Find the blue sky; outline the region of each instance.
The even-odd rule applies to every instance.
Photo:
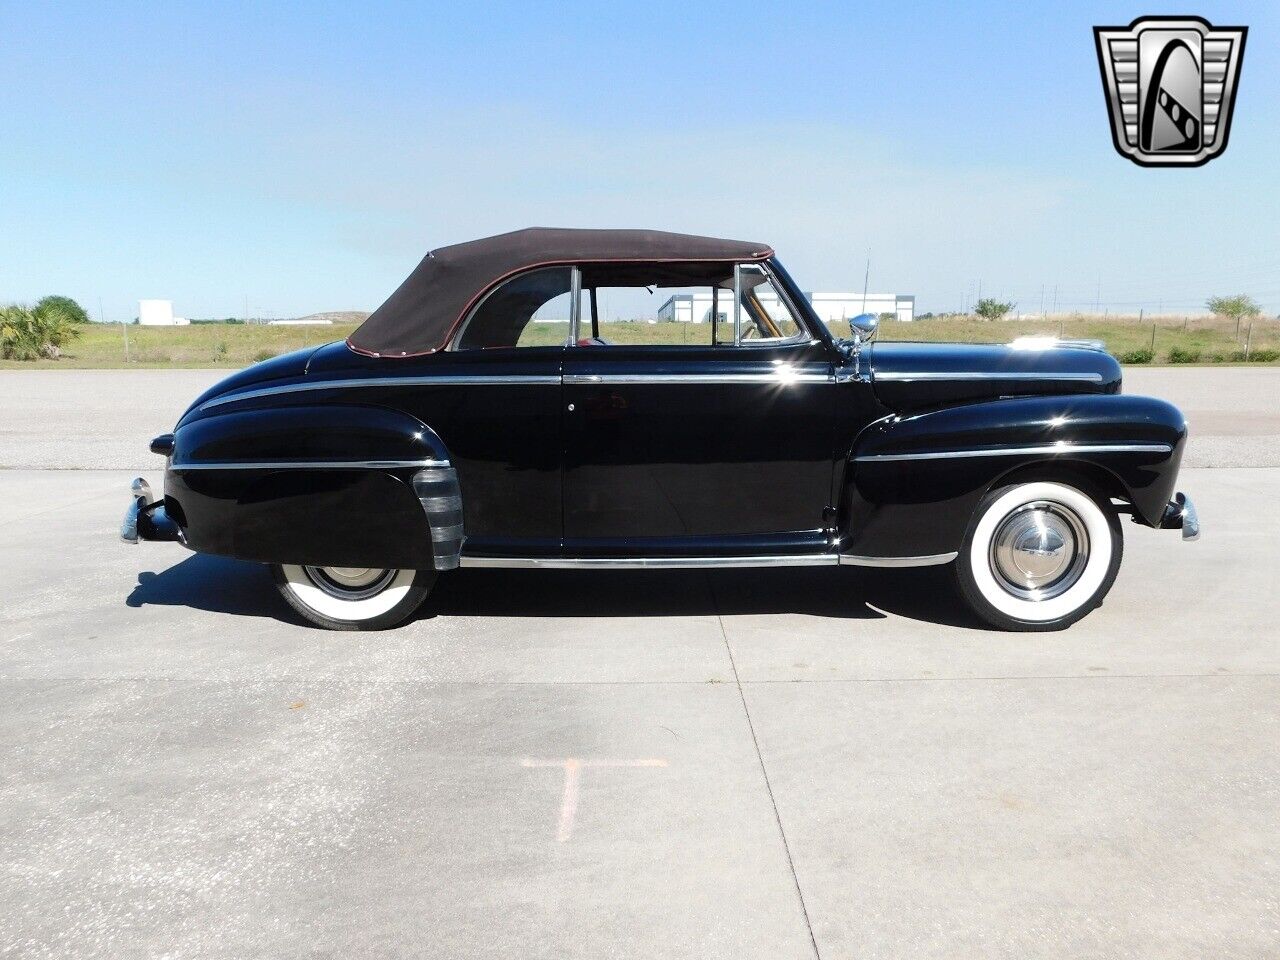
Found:
[[[644,226],[769,241],[806,289],[859,289],[869,247],[874,289],[916,294],[920,311],[954,309],[982,287],[1032,312],[1058,288],[1060,305],[1187,309],[1214,293],[1244,291],[1280,311],[1280,4],[1203,3],[1193,10],[1101,3],[925,3],[753,5],[649,2],[625,12],[604,3],[31,4],[0,0],[0,109],[7,135],[0,156],[0,302],[64,292],[112,320],[134,317],[139,297],[170,297],[185,316],[281,316],[377,306],[430,247],[529,225]],[[1121,159],[1111,145],[1090,27],[1180,11],[1251,27],[1229,150],[1196,170],[1148,170]]]

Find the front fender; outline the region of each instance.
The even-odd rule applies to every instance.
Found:
[[[1158,399],[1124,395],[1084,395],[1014,398],[950,407],[905,417],[890,416],[869,425],[851,448],[842,507],[842,550],[864,556],[926,556],[959,550],[972,513],[982,496],[1013,474],[1033,469],[1091,480],[1106,495],[1130,502],[1137,520],[1156,527],[1171,497],[1187,434],[1185,419],[1175,407]]]
[[[216,414],[184,423],[176,430],[165,482],[166,510],[178,523],[193,550],[258,561],[333,566],[374,566],[427,569],[437,566],[427,502],[415,488],[415,479],[450,473],[447,451],[437,435],[411,415],[380,407],[349,405],[280,407]]]

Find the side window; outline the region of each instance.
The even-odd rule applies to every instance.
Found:
[[[579,325],[579,344],[583,346],[620,346],[643,345],[670,346],[710,346],[717,343],[731,345],[733,341],[733,294],[731,277],[724,288],[710,281],[705,285],[672,286],[655,283],[627,286],[616,284],[592,284],[592,270],[586,269],[584,277]]]
[[[459,350],[505,347],[550,346],[564,344],[570,332],[571,306],[571,269],[566,266],[536,270],[514,277],[493,290],[472,312],[455,346]]]
[[[799,335],[803,330],[761,265],[742,264],[736,278],[733,264],[715,263],[688,264],[608,265],[587,264],[582,269],[582,293],[578,330],[578,346],[607,346],[630,345],[728,347],[783,340]],[[735,304],[735,294],[740,289],[741,305]],[[741,324],[741,339],[737,340],[737,323]]]

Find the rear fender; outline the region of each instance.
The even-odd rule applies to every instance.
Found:
[[[175,433],[165,486],[167,512],[181,525],[188,544],[194,550],[257,561],[331,566],[373,566],[424,569],[455,567],[461,545],[460,498],[446,448],[437,435],[416,418],[395,410],[370,406],[328,405],[282,407],[218,414],[184,423]],[[434,536],[447,525],[448,537]]]
[[[1174,488],[1187,433],[1185,419],[1175,407],[1159,399],[1122,395],[1085,395],[1003,399],[940,409],[907,417],[889,416],[870,425],[859,435],[850,454],[841,509],[841,550],[862,556],[924,556],[958,551],[974,509],[985,492],[1021,475],[1054,476],[1095,486],[1100,494],[1130,503],[1136,520],[1150,526],[1159,525]]]

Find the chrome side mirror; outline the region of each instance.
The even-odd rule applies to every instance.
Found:
[[[875,314],[865,313],[849,319],[848,323],[854,343],[870,342],[874,338],[878,329],[878,318]]]

